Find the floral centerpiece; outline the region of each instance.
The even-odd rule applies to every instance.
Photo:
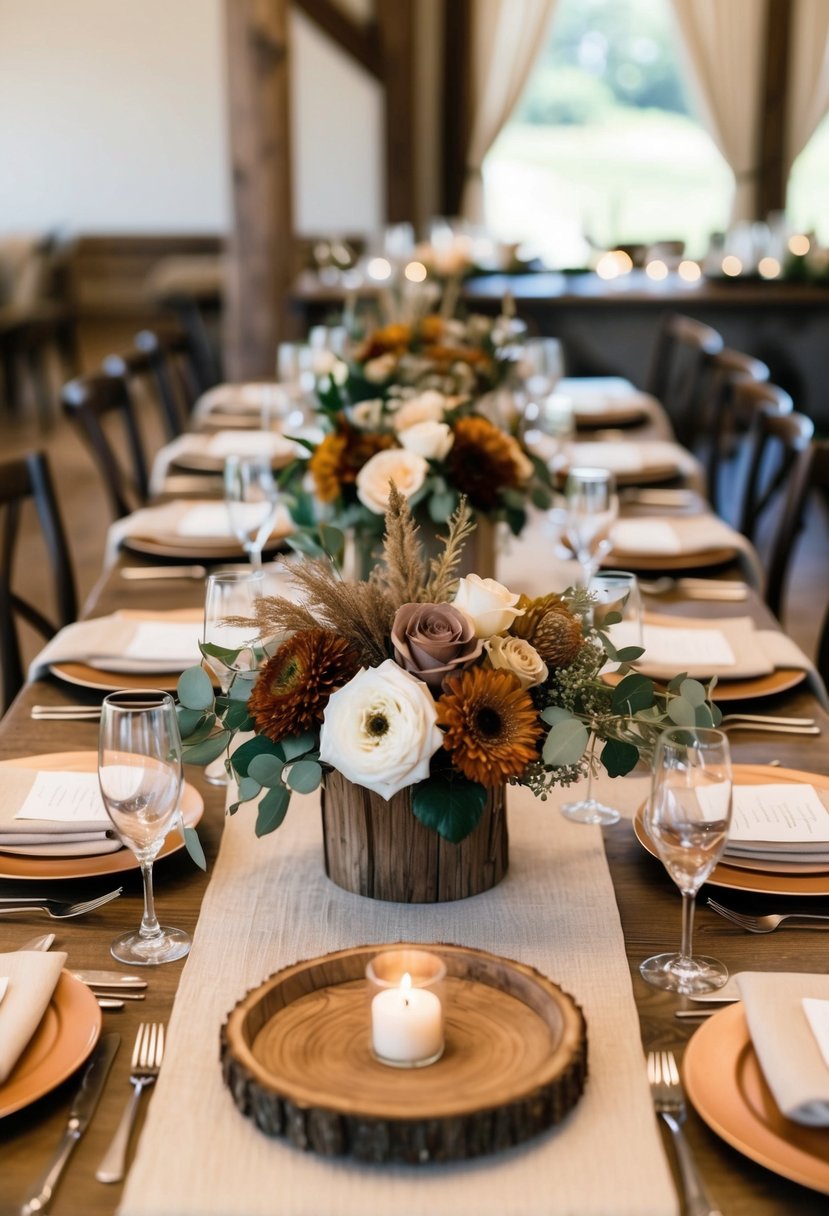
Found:
[[[253,733],[229,754],[228,768],[238,782],[239,794],[230,811],[257,797],[256,834],[270,833],[283,822],[294,790],[307,794],[323,784],[324,817],[330,811],[325,860],[336,882],[351,886],[356,862],[349,855],[359,834],[360,865],[377,881],[379,840],[385,839],[388,898],[405,899],[394,884],[395,869],[404,887],[420,865],[459,869],[453,849],[467,847],[471,863],[487,873],[462,879],[463,895],[493,884],[506,869],[505,786],[520,783],[545,800],[551,789],[581,779],[589,764],[601,764],[612,776],[630,772],[666,723],[713,724],[715,715],[700,685],[684,679],[660,696],[651,681],[625,666],[642,652],[636,648],[616,651],[607,634],[589,625],[589,601],[581,591],[529,599],[490,579],[456,577],[461,550],[473,527],[465,501],[453,514],[441,553],[427,559],[405,497],[391,486],[382,562],[365,581],[346,580],[324,559],[297,561],[292,574],[297,598],[262,597],[256,621],[233,621],[271,639],[258,674],[239,677],[226,696],[214,698],[208,675],[198,667],[183,674],[179,688],[186,761],[206,763],[226,750],[237,731]],[[622,681],[613,688],[599,676],[609,658],[621,664]],[[203,646],[211,658],[233,663],[239,654]],[[453,898],[428,879],[424,898]]]

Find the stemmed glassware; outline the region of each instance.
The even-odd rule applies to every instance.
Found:
[[[566,479],[564,491],[565,503],[564,538],[575,553],[582,568],[584,585],[588,586],[592,577],[598,569],[601,559],[613,547],[609,537],[610,530],[618,515],[618,502],[614,476],[610,471],[597,468],[577,467],[571,469]]]
[[[729,975],[724,965],[713,958],[693,955],[692,936],[696,892],[713,870],[723,851],[728,837],[732,807],[732,775],[729,745],[724,732],[710,728],[679,727],[664,731],[657,743],[651,796],[645,814],[646,827],[659,856],[682,895],[682,938],[679,952],[656,955],[640,964],[641,977],[656,987],[685,994],[705,993],[723,986]]]
[[[154,908],[152,866],[176,815],[182,784],[182,749],[174,701],[168,693],[152,690],[114,692],[104,698],[101,709],[98,768],[100,787],[106,810],[120,836],[140,862],[144,888],[144,912],[139,929],[122,934],[111,945],[111,954],[120,961],[132,965],[154,965],[175,960],[189,953],[191,938],[184,930],[160,926]]]
[[[269,456],[234,456],[227,457],[224,468],[224,496],[229,515],[231,529],[245,549],[254,570],[261,568],[261,555],[265,542],[272,533],[280,503],[280,492],[273,475]]]
[[[587,588],[595,601],[592,606],[592,617],[594,625],[600,629],[617,630],[616,639],[612,639],[617,647],[642,646],[642,605],[637,576],[631,572],[612,570],[604,570],[593,575]]]
[[[587,759],[587,786],[584,798],[563,803],[560,809],[565,818],[575,823],[609,826],[618,822],[621,816],[618,810],[603,803],[593,796],[592,786],[596,761],[595,750],[597,739],[595,732],[591,730],[586,753]]]
[[[262,570],[243,570],[212,572],[206,582],[203,641],[226,652],[239,651],[233,660],[229,655],[211,654],[204,655],[204,661],[218,682],[223,696],[227,695],[234,677],[257,670],[259,656],[256,651],[256,645],[260,638],[256,627],[230,624],[230,618],[256,618],[256,599],[264,593],[264,574]],[[213,784],[225,785],[226,780],[224,759],[220,757],[205,768],[205,778]]]

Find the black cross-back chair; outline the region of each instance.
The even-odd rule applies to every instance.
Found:
[[[130,396],[135,384],[149,387],[158,405],[169,439],[175,439],[181,432],[199,391],[199,383],[191,340],[187,333],[181,330],[162,332],[143,330],[135,335],[132,347],[125,352],[109,355],[103,362],[103,370],[106,375],[122,379]]]
[[[132,401],[123,378],[97,373],[76,378],[65,385],[61,394],[64,411],[75,423],[89,446],[102,477],[115,518],[123,517],[147,501],[149,490],[147,464]],[[126,450],[126,468],[119,457],[107,424],[110,419],[120,423]]]
[[[646,390],[662,402],[680,441],[687,447],[692,447],[696,436],[696,428],[710,360],[722,351],[724,343],[720,334],[710,326],[682,314],[669,312],[662,315],[646,382]]]

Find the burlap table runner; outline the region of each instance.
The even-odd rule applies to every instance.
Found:
[[[318,796],[296,797],[279,832],[257,841],[251,813],[243,810],[229,821],[170,1021],[167,1053],[119,1211],[122,1216],[368,1216],[392,1211],[397,1216],[671,1216],[678,1206],[652,1109],[622,933],[599,829],[569,824],[557,812],[561,794],[543,804],[522,788],[509,790],[511,861],[508,876],[497,888],[478,897],[447,904],[415,906],[374,901],[343,892],[324,877]],[[582,1100],[563,1124],[517,1149],[457,1166],[373,1167],[307,1154],[260,1133],[236,1108],[221,1078],[218,1054],[220,1028],[228,1012],[246,991],[286,964],[352,945],[397,940],[445,941],[479,947],[532,964],[572,993],[584,1009],[589,1033],[589,1079]],[[600,794],[630,814],[646,795],[645,780],[600,781]],[[679,898],[676,925],[666,927],[666,949],[679,935]]]

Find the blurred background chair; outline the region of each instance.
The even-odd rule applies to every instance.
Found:
[[[139,410],[142,397],[147,394],[153,398],[160,412],[168,438],[173,439],[181,433],[199,391],[197,364],[190,335],[181,329],[165,331],[142,330],[135,336],[132,347],[120,353],[107,356],[102,365],[105,374],[122,380],[131,399],[134,413]]]
[[[658,329],[645,388],[662,403],[668,414],[679,441],[690,448],[693,444],[697,419],[697,410],[704,391],[710,360],[723,350],[724,343],[720,334],[710,326],[682,314],[668,312],[663,315]]]
[[[20,622],[25,622],[45,639],[52,638],[59,628],[74,621],[77,615],[77,599],[71,562],[48,463],[44,453],[35,452],[0,464],[0,507],[2,511],[2,528],[0,532],[0,670],[2,674],[2,709],[6,709],[25,680],[19,633]],[[15,559],[21,527],[21,514],[25,500],[33,500],[45,546],[54,591],[55,621],[45,616],[41,610],[13,589]],[[34,560],[27,548],[26,561]]]
[[[132,401],[123,378],[99,373],[76,378],[65,385],[61,395],[64,411],[73,420],[89,447],[103,480],[114,516],[120,518],[147,502],[149,486],[147,461]],[[123,449],[126,454],[123,459],[118,455]]]

